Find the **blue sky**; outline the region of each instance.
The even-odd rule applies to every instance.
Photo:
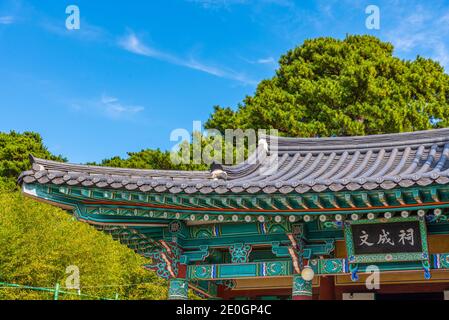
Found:
[[[144,148],[170,149],[175,143],[169,140],[171,131],[177,128],[191,129],[193,120],[206,121],[214,105],[235,107],[245,96],[253,93],[258,82],[273,75],[280,55],[309,38],[324,36],[342,38],[347,34],[372,34],[395,44],[397,56],[410,59],[420,55],[438,60],[449,70],[449,1],[367,1],[329,0],[325,1],[261,0],[133,0],[121,1],[91,0],[53,1],[0,0],[0,131],[36,131],[41,133],[50,151],[66,156],[72,162],[98,161],[116,155],[125,156],[127,151],[138,151]],[[380,8],[380,30],[368,30],[365,26],[365,8],[372,3]],[[65,27],[66,7],[73,4],[80,8],[81,29],[68,31]]]

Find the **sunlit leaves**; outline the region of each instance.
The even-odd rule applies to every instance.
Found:
[[[281,135],[310,137],[319,136],[334,136],[361,135],[413,131],[449,126],[449,77],[437,62],[419,57],[412,61],[405,61],[394,57],[392,45],[371,36],[349,36],[342,40],[327,38],[319,38],[305,41],[302,45],[291,50],[279,59],[280,66],[273,78],[260,83],[254,95],[245,98],[235,111],[217,106],[206,124],[206,128],[215,128],[223,132],[226,128],[274,128],[279,130]]]
[[[86,224],[75,220],[66,212],[57,208],[25,198],[17,193],[5,193],[0,195],[0,281],[40,287],[53,288],[56,283],[60,283],[61,289],[65,291],[66,268],[71,265],[78,266],[80,274],[81,293],[106,298],[114,298],[117,293],[121,299],[167,299],[167,287],[166,282],[157,277],[153,272],[145,270],[142,266],[149,262],[118,242],[112,240],[110,236],[98,231]],[[51,294],[30,290],[8,289],[0,289],[0,299],[52,299]],[[77,296],[60,295],[61,299],[77,298]]]

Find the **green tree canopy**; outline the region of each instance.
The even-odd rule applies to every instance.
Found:
[[[99,165],[103,166],[125,168],[151,169],[170,170],[204,170],[208,167],[204,165],[182,164],[177,165],[173,164],[170,158],[170,151],[162,151],[159,149],[154,150],[152,149],[144,149],[138,152],[128,152],[128,158],[122,158],[118,156],[103,160]],[[89,163],[95,165],[97,163]]]
[[[61,156],[56,156],[50,153],[44,145],[41,137],[38,133],[30,132],[19,133],[12,131],[9,133],[0,132],[0,190],[12,190],[16,188],[16,180],[22,171],[29,170],[31,165],[29,159],[29,155],[32,154],[37,157],[51,160],[62,161],[66,161],[66,159]]]
[[[67,278],[66,267],[73,265],[79,267],[80,277],[81,293],[104,298],[114,298],[118,292],[120,299],[167,299],[167,289],[166,282],[156,276],[154,272],[145,270],[142,266],[150,261],[136,254],[125,246],[114,240],[108,235],[98,231],[87,224],[79,222],[66,212],[60,209],[25,198],[15,191],[14,193],[0,193],[0,282],[14,283],[36,287],[53,288],[58,281],[63,289]],[[37,291],[12,289],[0,289],[0,299],[51,299],[52,295]],[[71,296],[61,295],[61,299],[77,298],[77,296]]]
[[[186,170],[190,171],[195,170],[208,170],[208,165],[201,163],[197,164],[192,161],[193,149],[193,144],[186,141],[181,142],[182,147],[189,151],[190,155],[188,159],[188,163],[184,163],[174,164],[170,156],[171,152],[169,151],[162,151],[159,149],[144,149],[138,152],[127,152],[128,157],[124,158],[117,156],[102,161],[99,165],[103,166],[125,168],[151,169],[168,170]],[[199,133],[195,133],[195,139],[199,140],[203,148],[206,144],[208,138],[203,136]],[[181,156],[181,150],[177,153]],[[95,163],[89,163],[92,165],[98,165]]]
[[[288,52],[280,58],[280,65],[274,77],[259,84],[254,95],[245,98],[235,111],[228,107],[224,108],[216,106],[205,127],[221,130],[239,128],[243,129],[252,128],[278,129],[281,135],[310,137],[317,136],[332,136],[363,135],[421,130],[449,126],[449,77],[438,62],[420,57],[412,61],[402,60],[393,56],[393,46],[372,36],[348,36],[343,40],[328,38],[319,38],[305,41],[302,45]]]
[[[81,293],[104,298],[114,298],[117,293],[120,299],[167,299],[167,286],[165,281],[157,277],[154,272],[145,270],[142,266],[150,261],[138,255],[123,245],[85,223],[79,222],[68,213],[60,209],[25,198],[17,191],[16,180],[22,171],[30,169],[29,154],[42,158],[60,161],[65,161],[64,157],[52,155],[43,144],[39,134],[31,132],[19,133],[13,131],[9,133],[0,133],[0,282],[12,283],[36,287],[53,288],[57,282],[63,287],[65,286],[66,268],[71,265],[79,266],[80,273]],[[10,289],[0,288],[0,299],[52,299],[52,294],[34,290],[12,288]],[[60,299],[77,298],[77,296],[60,295]]]

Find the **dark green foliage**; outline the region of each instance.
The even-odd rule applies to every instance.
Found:
[[[152,169],[171,170],[206,170],[207,166],[203,165],[187,164],[178,164],[180,165],[173,164],[170,158],[170,151],[162,151],[159,149],[154,150],[152,149],[146,149],[139,152],[129,152],[127,158],[125,159],[117,156],[109,159],[103,160],[100,165],[104,166],[126,168]],[[90,163],[94,165],[96,163]]]
[[[79,222],[63,210],[25,198],[17,192],[16,180],[21,172],[30,169],[29,154],[42,158],[60,161],[66,161],[60,156],[53,156],[45,147],[39,134],[28,132],[21,134],[13,132],[0,134],[0,282],[14,283],[36,287],[53,288],[58,281],[63,289],[65,285],[66,268],[71,265],[77,265],[80,270],[81,293],[106,298],[114,298],[117,292],[120,299],[165,299],[167,295],[166,282],[160,279],[152,272],[144,270],[142,266],[149,261],[136,254],[125,246],[113,241],[111,237],[96,230],[87,224]],[[0,289],[0,299],[52,299],[52,293],[15,289]],[[68,296],[60,294],[60,299],[77,298],[77,296]]]
[[[81,293],[106,298],[114,298],[117,292],[120,299],[166,299],[167,295],[166,283],[153,273],[142,268],[143,264],[149,262],[118,242],[112,240],[110,236],[96,230],[87,224],[79,222],[66,212],[60,209],[28,199],[15,192],[0,194],[0,281],[25,285],[54,288],[55,284],[59,282],[63,291],[67,277],[66,268],[71,265],[79,266],[80,276]],[[52,299],[51,293],[46,293],[30,290],[8,289],[0,289],[0,299]],[[68,296],[60,294],[60,299],[76,299],[78,296]]]
[[[449,126],[449,77],[438,62],[420,57],[413,61],[405,61],[393,56],[393,46],[371,36],[349,36],[342,40],[327,38],[319,38],[305,41],[302,45],[286,53],[279,61],[280,66],[273,78],[260,83],[254,95],[246,97],[235,112],[229,108],[217,107],[206,124],[206,128],[215,128],[223,132],[227,128],[278,129],[281,135],[310,137],[317,136],[332,136],[361,135],[413,131]]]
[[[30,169],[29,155],[31,154],[37,157],[51,160],[62,161],[66,161],[66,159],[61,156],[55,156],[51,154],[43,144],[41,136],[37,133],[31,132],[25,132],[22,134],[12,131],[9,133],[4,133],[0,132],[0,190],[12,190],[16,188],[16,181],[21,172]]]

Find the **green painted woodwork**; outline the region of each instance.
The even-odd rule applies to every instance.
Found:
[[[449,269],[449,254],[435,254],[434,256],[433,254],[431,261],[433,262],[433,266],[431,266],[435,269]]]
[[[301,215],[342,214],[349,214],[355,211],[360,213],[393,211],[428,209],[449,207],[449,187],[444,185],[433,185],[424,187],[402,188],[385,191],[384,190],[331,192],[303,194],[302,195],[266,194],[239,194],[181,195],[148,193],[114,190],[94,189],[78,187],[31,184],[23,186],[29,193],[36,193],[39,197],[50,200],[58,200],[70,203],[78,203],[82,201],[106,201],[112,204],[117,203],[114,207],[126,205],[140,210],[134,215],[155,218],[201,221],[215,221],[254,222],[262,219],[266,221],[280,219],[280,221],[289,219],[296,220],[301,219]],[[247,207],[246,203],[258,203],[257,208]],[[206,202],[213,203],[213,206],[208,206]],[[288,209],[283,203],[289,203]],[[211,201],[204,201],[207,197]],[[201,200],[206,205],[201,205]],[[109,212],[113,215],[118,213]],[[106,207],[107,203],[101,206]]]
[[[218,293],[218,289],[217,282],[212,281],[198,280],[200,281],[190,280],[189,282],[190,288],[192,288],[198,296],[199,296],[206,299],[214,299],[216,298]]]
[[[347,273],[348,270],[347,261],[346,259],[313,259],[309,261],[309,266],[314,270],[315,274],[323,275],[330,274],[340,274]]]
[[[60,190],[55,186],[33,185],[25,185],[25,187],[31,190],[39,197],[48,200],[75,207],[74,213],[77,217],[88,221],[105,223],[109,222],[114,223],[120,218],[120,223],[163,223],[168,220],[181,219],[185,218],[188,220],[191,214],[190,213],[182,214],[179,212],[174,213],[165,211],[156,211],[153,209],[139,206],[133,207],[122,205],[108,205],[104,204],[98,205],[85,205],[80,202],[84,199],[71,198],[66,195],[67,191],[63,194],[55,194],[54,189]],[[265,222],[265,224],[253,222],[245,222],[243,218],[238,218],[236,223],[230,224],[218,224],[217,232],[213,231],[213,227],[196,227],[196,232],[192,226],[184,231],[190,234],[197,232],[201,229],[202,238],[210,240],[225,235],[229,236],[227,241],[222,237],[219,244],[228,246],[233,243],[232,237],[236,237],[245,236],[245,228],[254,229],[254,234],[266,234],[280,234],[279,238],[273,237],[269,239],[272,241],[281,241],[285,239],[282,234],[290,231],[291,225],[286,219],[281,219],[280,223],[273,223]],[[343,234],[341,228],[342,224],[331,220],[323,222],[317,220],[313,220],[307,223],[306,238],[314,240],[343,239]],[[449,233],[449,225],[446,214],[439,217],[438,225],[430,225],[428,230],[432,233],[434,229],[436,233]],[[434,193],[438,193],[441,201],[441,192],[434,189],[420,192],[426,194],[427,191],[431,197],[435,198]],[[252,239],[252,243],[268,243],[264,235],[258,239]],[[198,243],[191,242],[187,244],[188,248],[195,248],[202,244],[200,240]],[[180,233],[176,236],[180,238],[185,238],[185,233]],[[69,190],[69,187],[60,187],[64,190]],[[207,245],[213,245],[213,241],[209,241]],[[209,221],[215,219],[211,216]],[[90,189],[89,194],[94,193]],[[53,189],[52,193],[48,192]],[[226,219],[221,222],[227,221]]]
[[[269,235],[259,235],[247,236],[243,234],[239,236],[229,237],[224,237],[209,239],[191,239],[178,241],[183,248],[191,250],[195,249],[202,245],[206,245],[210,247],[210,248],[225,247],[227,248],[237,242],[243,242],[252,245],[260,245],[269,246],[272,241],[279,241],[283,243],[287,243],[288,239],[285,234]]]
[[[233,237],[257,235],[285,234],[292,232],[292,225],[285,221],[282,223],[274,223],[270,222],[264,223],[251,223],[215,224],[194,225],[189,228],[189,239],[210,239],[224,237]]]
[[[279,260],[275,261],[267,261],[254,263],[222,264],[189,265],[187,268],[187,276],[189,280],[205,280],[232,279],[254,277],[292,276],[293,272],[291,260]],[[331,259],[313,259],[309,260],[309,265],[314,271],[317,276],[324,275],[336,275],[351,274],[351,269],[347,259],[329,258]],[[421,261],[407,261],[405,262],[390,262],[376,263],[376,266],[382,271],[391,271],[422,270],[423,266]],[[439,270],[449,270],[449,253],[430,255],[430,260],[429,269]],[[357,266],[357,273],[364,273],[370,264],[361,264]]]
[[[292,267],[291,261],[286,260],[284,261],[272,261],[253,263],[215,264],[217,265],[189,265],[187,269],[187,274],[189,279],[203,280],[224,279],[249,278],[254,277],[262,277],[285,276],[291,275]]]
[[[293,275],[292,296],[295,297],[311,297],[312,295],[312,281],[307,281],[303,279],[301,275],[297,274],[296,274],[294,275]]]
[[[152,249],[140,254],[152,259],[152,263],[144,266],[149,269],[156,271],[159,276],[165,279],[170,279],[178,276],[178,269],[180,261],[180,256],[182,252],[181,248],[177,244],[163,241],[164,242],[158,242],[158,245],[153,247]]]
[[[287,235],[301,233],[302,257],[308,260],[317,275],[363,273],[370,262],[375,262],[382,271],[411,270],[449,269],[449,254],[432,255],[430,260],[409,255],[399,255],[387,262],[385,257],[358,257],[350,260],[332,258],[336,240],[345,238],[344,223],[360,223],[368,221],[363,219],[363,214],[370,213],[381,216],[387,211],[396,214],[405,210],[412,216],[416,216],[416,210],[427,210],[426,221],[421,221],[422,228],[428,227],[429,234],[449,234],[448,212],[443,208],[449,208],[449,186],[439,185],[388,190],[354,191],[299,194],[257,194],[193,195],[132,192],[120,190],[106,190],[90,188],[48,185],[25,185],[27,193],[46,200],[72,207],[74,216],[94,225],[97,229],[110,233],[113,237],[142,255],[153,259],[152,264],[145,267],[156,271],[161,277],[169,279],[173,297],[183,297],[185,279],[176,279],[179,263],[187,264],[187,276],[190,281],[194,281],[205,296],[214,296],[214,281],[225,281],[242,278],[288,276],[293,276],[291,257],[287,248],[292,245]],[[350,215],[357,212],[361,220],[350,222]],[[382,222],[408,221],[395,217]],[[433,209],[444,209],[439,215],[431,215]],[[424,253],[427,254],[427,243],[423,243]],[[341,214],[341,221],[336,221],[336,214]]]
[[[204,245],[200,246],[199,245],[199,250],[189,251],[184,251],[180,258],[180,263],[184,264],[188,264],[191,262],[197,262],[204,261],[209,255],[209,247]]]
[[[168,297],[169,300],[187,300],[188,298],[188,281],[185,279],[174,278],[169,280],[169,284]]]
[[[249,262],[248,259],[251,252],[252,248],[250,245],[241,243],[236,243],[229,247],[229,249],[231,256],[231,262],[234,263],[244,263]]]
[[[281,242],[277,241],[273,242],[272,243],[272,251],[275,256],[281,258],[285,258],[290,257],[289,251],[288,250],[288,246],[284,245],[283,247],[281,244]]]
[[[183,239],[188,238],[189,229],[183,221],[179,220],[174,220],[169,223],[168,228],[168,236],[171,237],[175,237],[178,239]]]

